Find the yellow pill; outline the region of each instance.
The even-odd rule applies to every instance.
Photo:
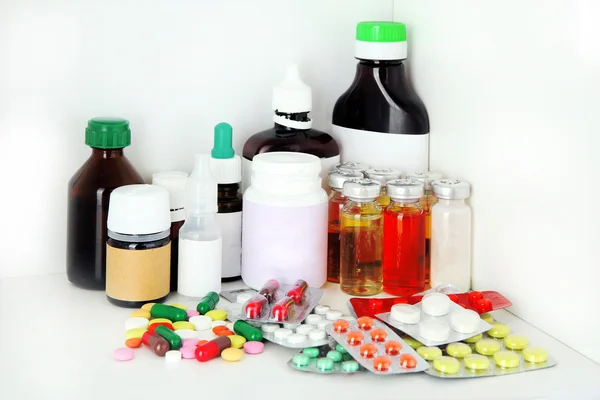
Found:
[[[214,321],[222,321],[226,320],[227,316],[227,315],[226,311],[222,310],[212,310],[208,312],[205,315],[209,317]]]
[[[178,308],[185,310],[187,310],[187,306],[180,304],[170,304],[170,306]]]
[[[472,337],[464,340],[465,343],[475,343],[483,338],[483,336],[482,334],[478,334],[478,335]]]
[[[418,354],[426,360],[428,361],[432,361],[436,358],[442,356],[442,351],[437,347],[432,347],[422,346],[416,349],[416,350]]]
[[[187,321],[178,321],[173,323],[173,328],[175,331],[180,330],[190,330],[194,331],[196,329],[195,328],[194,324]]]
[[[460,368],[460,364],[458,360],[452,357],[445,356],[441,356],[436,358],[433,362],[434,369],[440,372],[447,374],[457,374]]]
[[[145,304],[141,307],[143,310],[150,311],[153,305],[157,304],[155,303],[147,303]]]
[[[494,360],[497,365],[503,368],[513,368],[519,366],[520,362],[520,358],[518,354],[514,352],[510,351],[500,351],[494,354]]]
[[[418,348],[422,346],[423,346],[423,344],[416,340],[410,337],[406,337],[402,338],[410,347],[416,350]]]
[[[513,334],[509,334],[511,335],[506,336],[503,341],[506,348],[514,350],[521,350],[525,348],[529,344],[529,340],[525,337],[520,335]]]
[[[473,370],[484,370],[489,368],[490,364],[489,358],[485,356],[477,354],[471,354],[466,356],[465,356],[463,360],[466,368]]]
[[[244,353],[245,352],[240,349],[234,348],[228,348],[224,350],[223,350],[221,354],[221,357],[226,361],[231,362],[235,362],[240,361],[243,357]]]
[[[126,335],[126,340],[131,339],[140,339],[147,330],[148,329],[140,328],[136,328],[126,331],[125,337]]]
[[[484,313],[486,314],[481,314],[480,317],[481,319],[490,324],[492,324],[494,323],[494,319],[492,315],[488,313]]]
[[[462,358],[472,353],[472,350],[470,346],[464,343],[452,343],[446,346],[446,353],[450,356],[457,358]]]
[[[156,318],[149,321],[149,325],[151,325],[157,323],[164,322],[172,324],[172,321],[168,319],[164,318]]]
[[[492,324],[492,328],[486,332],[488,335],[495,338],[503,338],[509,334],[510,332],[510,327],[502,323],[497,322]]]
[[[544,349],[540,347],[527,347],[522,352],[524,360],[531,363],[540,363],[548,361],[548,352]]]
[[[246,341],[246,340],[243,336],[237,335],[232,335],[227,337],[231,340],[231,347],[238,349],[241,349]]]
[[[139,317],[149,319],[151,318],[151,313],[148,311],[143,309],[139,309],[131,312],[130,316],[133,317]]]
[[[475,344],[475,349],[477,353],[487,356],[490,356],[501,350],[500,343],[494,340],[490,339],[482,339]]]

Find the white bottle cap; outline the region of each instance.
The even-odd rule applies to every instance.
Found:
[[[464,310],[458,310],[451,313],[450,318],[451,326],[454,331],[461,333],[471,333],[476,331],[480,325],[481,318],[477,312],[470,310],[462,309]]]
[[[419,308],[413,305],[405,304],[397,304],[391,307],[391,318],[399,322],[406,324],[415,324],[419,322],[420,318],[420,312]]]
[[[469,198],[470,194],[470,186],[468,182],[457,180],[445,179],[437,180],[432,182],[433,193],[437,197],[441,199],[456,200]]]
[[[217,183],[211,172],[211,159],[209,155],[204,154],[196,155],[194,169],[188,180],[186,188],[186,206],[185,204],[186,215],[199,215],[203,214],[216,213],[218,209],[217,202],[218,189],[217,188]]]
[[[319,175],[321,171],[321,162],[319,158],[313,155],[303,153],[287,152],[272,152],[259,154],[253,158],[252,166],[253,176],[252,174],[251,186],[260,191],[267,193],[284,193],[288,195],[296,195],[317,192],[321,187],[321,179]]]
[[[287,114],[306,113],[312,111],[312,95],[311,88],[302,81],[296,64],[292,64],[287,68],[284,80],[277,86],[273,87],[272,104],[272,109],[277,112]],[[279,124],[293,128],[302,129],[310,129],[312,125],[312,121],[297,121],[286,118],[283,116],[275,114],[274,121]]]
[[[163,187],[169,192],[169,199],[171,214],[171,218],[172,222],[180,221],[185,218],[185,214],[183,210],[185,205],[185,199],[186,187],[188,176],[187,172],[177,171],[167,171],[163,172],[159,172],[152,175],[152,184]]]
[[[153,185],[138,184],[119,187],[112,192],[110,196],[107,224],[108,230],[119,234],[136,235],[142,235],[158,233],[171,229],[171,222],[169,200],[169,193],[165,188]]]
[[[422,309],[425,314],[433,316],[439,316],[446,315],[449,311],[450,304],[450,300],[448,296],[444,294],[440,293],[429,293],[422,298]]]

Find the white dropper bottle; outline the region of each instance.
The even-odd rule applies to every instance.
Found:
[[[179,238],[178,293],[184,296],[193,297],[202,297],[211,291],[219,293],[221,289],[222,247],[222,235],[216,219],[217,208],[217,182],[211,172],[210,155],[196,155],[194,169],[188,180],[186,187],[186,199],[185,208],[186,216],[184,225],[180,229]]]

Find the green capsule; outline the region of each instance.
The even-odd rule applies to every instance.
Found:
[[[312,347],[310,348],[306,348],[303,350],[303,354],[311,358],[315,358],[319,356],[320,352],[318,348]]]
[[[341,362],[343,357],[341,353],[337,351],[333,350],[327,353],[326,357],[330,359],[336,363]]]
[[[263,341],[263,335],[261,330],[251,325],[247,322],[242,320],[237,320],[234,324],[233,328],[235,333],[239,335],[244,337],[248,341]]]
[[[343,371],[349,373],[358,371],[359,367],[359,364],[355,361],[343,361],[341,365]]]
[[[188,317],[186,310],[179,308],[167,305],[157,303],[152,306],[150,310],[152,317],[157,318],[165,318],[171,320],[172,322],[183,321],[187,321]]]
[[[155,333],[164,338],[169,344],[171,350],[179,350],[182,346],[182,338],[173,331],[167,327],[162,325],[155,328]]]
[[[219,295],[215,292],[209,292],[206,296],[205,295],[197,306],[197,311],[202,315],[203,315],[210,311],[214,309],[219,301]]]

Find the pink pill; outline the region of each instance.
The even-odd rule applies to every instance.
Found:
[[[197,346],[198,342],[198,339],[192,338],[187,338],[182,341],[182,345],[183,347],[187,346],[191,346],[193,347]]]
[[[194,346],[186,345],[188,346],[183,346],[180,350],[183,359],[194,359],[195,357],[195,352],[197,348],[194,344]]]
[[[259,354],[263,352],[264,350],[264,345],[262,342],[256,341],[249,341],[244,344],[244,349],[245,353],[250,354]]]
[[[122,347],[124,348],[119,348],[114,351],[113,354],[114,359],[118,361],[128,361],[133,359],[135,354],[133,349],[126,347]]]
[[[194,316],[198,316],[201,314],[197,311],[195,310],[191,310],[190,309],[186,310],[186,311],[189,319],[190,318]]]

